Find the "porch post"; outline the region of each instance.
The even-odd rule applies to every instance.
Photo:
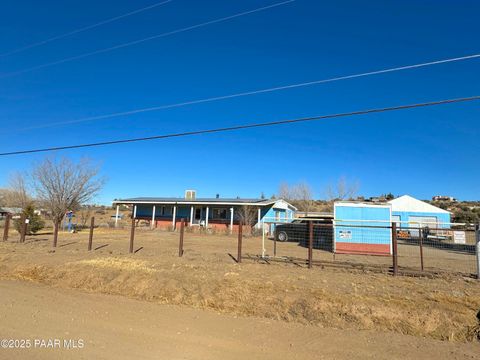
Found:
[[[232,206],[230,209],[230,233],[234,232],[233,231],[233,221],[234,209]]]
[[[173,230],[175,230],[176,224],[176,208],[178,207],[174,206],[173,207],[173,211],[172,224]]]
[[[193,224],[193,219],[194,209],[193,205],[191,205],[190,218],[190,226],[194,225]]]
[[[153,205],[152,217],[152,221],[151,226],[152,229],[155,228],[155,219],[156,207],[157,206]]]
[[[206,216],[205,223],[205,227],[208,228],[208,224],[209,212],[209,208],[207,205],[206,210]]]
[[[262,227],[261,226],[261,209],[259,206],[258,211],[257,227],[258,228]]]
[[[118,224],[119,210],[119,206],[117,203],[116,210],[115,225],[116,228]]]
[[[133,216],[134,220],[136,217],[137,209],[137,205],[134,205]]]

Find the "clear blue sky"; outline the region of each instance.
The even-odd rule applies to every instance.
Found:
[[[479,52],[479,1],[331,1],[298,0],[291,4],[134,46],[0,80],[0,152],[174,132],[396,105],[480,94],[480,59],[229,100],[34,131],[18,131],[19,128],[190,100],[471,54]],[[97,202],[108,203],[114,198],[137,196],[181,196],[186,188],[198,189],[198,196],[259,196],[262,191],[268,196],[276,192],[280,182],[308,181],[318,198],[324,197],[325,187],[342,176],[361,182],[360,193],[367,196],[390,192],[428,198],[437,194],[448,194],[463,199],[480,199],[479,126],[480,106],[477,102],[276,127],[107,147],[66,151],[57,154],[77,158],[86,156],[102,163],[102,172],[109,180]],[[175,0],[167,5],[21,53],[0,59],[0,75],[48,62],[271,4],[275,0],[201,1]],[[152,4],[156,0],[79,1],[37,1],[3,1],[0,17],[0,53]],[[6,185],[10,171],[27,169],[46,155],[0,157],[0,186]]]

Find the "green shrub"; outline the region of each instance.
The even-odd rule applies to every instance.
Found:
[[[30,219],[27,228],[27,234],[34,234],[45,227],[45,223],[40,216],[41,215],[36,214],[33,205],[27,205],[23,211],[21,215],[22,215],[20,219],[15,219],[14,222],[15,229],[21,234],[23,224],[22,223],[22,219]]]

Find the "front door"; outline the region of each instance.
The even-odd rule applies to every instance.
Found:
[[[198,208],[196,206],[194,213],[194,223],[199,225],[202,219],[203,215],[204,212],[202,207]]]

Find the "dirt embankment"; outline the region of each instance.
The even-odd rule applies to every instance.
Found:
[[[441,278],[420,278],[398,277],[350,270],[316,269],[310,270],[292,265],[265,265],[245,262],[239,265],[234,263],[225,252],[208,251],[219,247],[208,243],[219,239],[213,238],[205,241],[203,252],[198,250],[186,251],[184,258],[175,257],[175,241],[164,240],[162,254],[141,251],[134,255],[118,254],[110,250],[88,253],[81,249],[59,249],[53,254],[47,246],[32,243],[27,247],[16,244],[3,244],[0,253],[0,277],[32,281],[59,287],[81,289],[86,291],[120,295],[159,303],[180,305],[245,316],[254,316],[341,329],[353,329],[386,330],[405,334],[444,340],[467,341],[479,336],[476,315],[480,308],[480,284],[475,280],[461,277]],[[150,245],[144,242],[145,250]]]

